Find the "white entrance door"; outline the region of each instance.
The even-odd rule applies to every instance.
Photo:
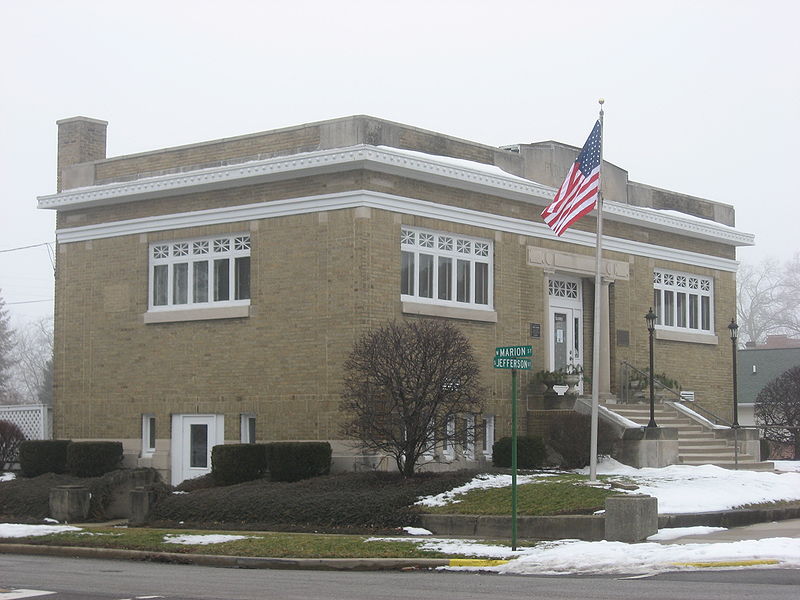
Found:
[[[172,441],[171,446],[172,478],[172,484],[176,485],[182,481],[211,473],[211,451],[214,445],[222,444],[224,440],[224,415],[179,415],[172,416]]]
[[[566,370],[570,367],[582,367],[583,361],[582,285],[579,279],[560,276],[556,276],[550,279],[549,299],[550,303],[549,317],[550,321],[550,370]]]

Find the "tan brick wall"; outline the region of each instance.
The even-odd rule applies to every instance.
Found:
[[[543,269],[526,265],[526,247],[532,245],[592,256],[593,249],[385,211],[356,209],[138,235],[59,245],[56,304],[56,371],[55,436],[73,438],[98,437],[136,439],[140,434],[140,414],[156,414],[159,439],[168,436],[171,413],[225,413],[226,439],[239,439],[239,413],[256,413],[259,439],[338,439],[340,368],[354,341],[367,330],[393,319],[402,319],[399,291],[401,223],[490,239],[494,242],[494,294],[498,323],[458,321],[473,342],[488,387],[487,413],[497,415],[496,438],[510,434],[511,374],[490,368],[495,346],[530,343],[534,346],[533,372],[544,368],[544,339],[529,338],[529,323],[545,323]],[[148,245],[152,242],[250,230],[252,241],[252,302],[250,318],[143,325],[141,316],[147,311]],[[730,349],[726,326],[733,309],[734,275],[610,252],[605,257],[631,263],[631,280],[613,283],[612,348],[617,328],[629,331],[631,346],[612,350],[612,377],[620,360],[647,364],[647,333],[643,316],[652,302],[652,269],[660,267],[713,276],[715,287],[715,325],[721,342],[714,346],[662,341],[656,343],[656,370],[679,380],[685,389],[698,390],[698,399],[724,416],[730,392]],[[530,211],[531,206],[396,178],[355,172],[326,178],[316,178],[68,213],[68,219],[83,214],[83,224],[305,195],[326,190],[375,189],[514,216]],[[591,365],[591,282],[585,279],[585,365]],[[671,236],[664,243],[688,249],[707,249],[718,255],[729,254],[729,249]],[[519,374],[519,423],[525,428],[525,390],[531,377]],[[616,232],[631,237],[640,234],[630,228]]]

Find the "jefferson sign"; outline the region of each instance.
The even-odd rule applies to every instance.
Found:
[[[493,362],[493,367],[501,369],[513,369],[530,370],[532,367],[532,362],[529,357],[532,357],[532,346],[528,345],[518,346],[496,347],[495,356]]]

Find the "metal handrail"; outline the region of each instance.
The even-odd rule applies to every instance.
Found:
[[[665,385],[660,381],[654,377],[654,383],[661,387],[663,389],[671,393],[676,396],[680,400],[682,400],[680,393]],[[626,361],[622,360],[621,363],[624,366],[636,372],[644,377],[649,377],[648,374],[640,370]]]
[[[733,424],[729,421],[721,417],[697,404],[691,404],[691,410],[695,411],[708,418],[716,424],[721,425],[728,427],[733,427]],[[742,425],[740,428],[744,428]]]
[[[695,403],[691,403],[691,409],[707,418],[716,424],[725,426],[732,427],[732,423],[699,405]],[[672,389],[665,385],[657,379],[654,378],[654,383],[677,397],[679,402],[686,403],[680,393]],[[626,361],[621,361],[621,365],[634,371],[644,377],[649,377],[649,375]],[[627,396],[624,400],[627,401]]]

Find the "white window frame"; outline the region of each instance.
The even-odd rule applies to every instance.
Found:
[[[240,439],[241,443],[253,444],[256,443],[257,432],[255,423],[256,415],[252,413],[240,413]],[[254,437],[250,435],[250,425],[251,419],[254,423],[253,428],[255,433]]]
[[[237,259],[251,258],[251,239],[249,233],[238,233],[194,238],[153,242],[148,246],[148,312],[175,311],[208,308],[250,306],[251,267],[247,265],[247,290],[241,293],[237,289]],[[228,280],[227,299],[214,300],[216,276],[215,261],[228,260],[227,271]],[[195,264],[207,263],[204,270],[206,275],[205,300],[195,301]],[[185,265],[186,299],[176,298],[176,266]],[[165,303],[156,303],[155,295],[157,276],[166,286],[166,294]],[[247,295],[237,300],[237,295]],[[166,269],[166,279],[162,278]]]
[[[402,226],[401,231],[401,301],[484,310],[493,310],[493,244],[491,240],[413,227]],[[422,290],[420,274],[422,256],[429,262],[432,271]],[[450,277],[440,277],[440,272],[449,263]],[[463,280],[459,278],[461,272],[468,276],[468,283],[460,285]],[[485,288],[477,284],[479,278],[485,280]],[[409,270],[406,266],[412,257],[414,261]],[[482,269],[477,265],[486,265]]]
[[[710,335],[714,334],[714,283],[712,278],[691,273],[662,269],[654,269],[653,278],[653,309],[657,316],[656,329],[680,332],[689,332]],[[694,325],[692,321],[692,307],[694,303]]]
[[[488,414],[484,416],[484,421],[483,452],[486,457],[491,458],[493,454],[493,447],[495,440],[495,414]]]
[[[142,433],[142,437],[141,441],[142,445],[141,455],[144,457],[152,456],[156,450],[156,442],[155,438],[156,428],[156,418],[154,414],[142,414],[142,424],[141,429]]]
[[[453,459],[455,455],[455,432],[456,420],[454,416],[452,416],[447,418],[445,424],[445,428],[443,444],[443,456],[447,459]]]

